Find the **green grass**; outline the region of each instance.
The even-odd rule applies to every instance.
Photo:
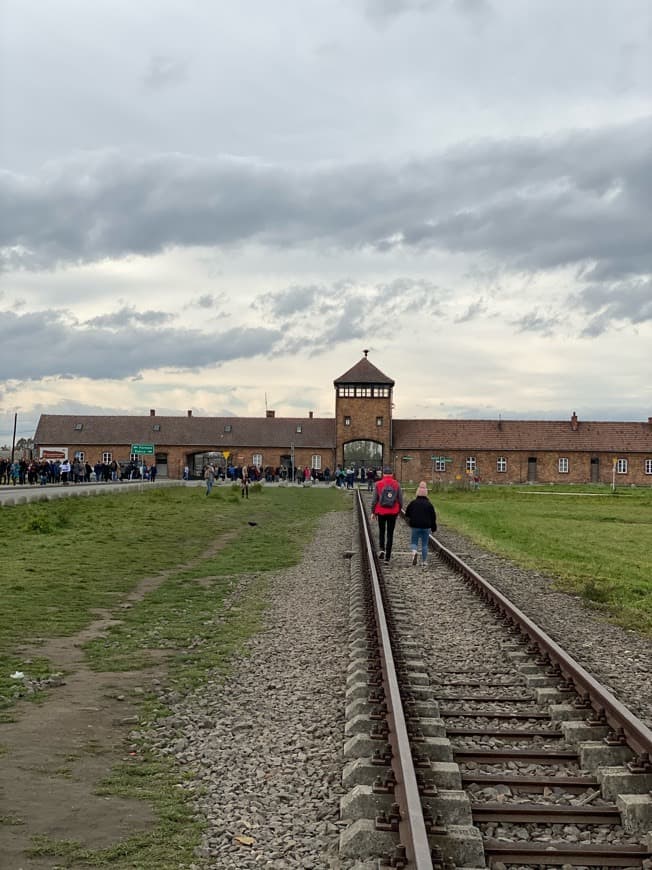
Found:
[[[20,670],[31,676],[56,670],[56,663],[34,657],[27,661],[16,652],[16,646],[74,634],[92,622],[97,608],[109,609],[121,622],[84,647],[89,665],[99,671],[132,670],[147,666],[164,654],[168,682],[181,697],[205,681],[208,674],[227,672],[232,656],[259,627],[266,600],[267,572],[298,563],[321,513],[349,508],[351,503],[337,489],[269,488],[252,487],[247,501],[229,487],[215,488],[207,499],[202,488],[179,487],[121,496],[104,496],[14,507],[0,511],[0,557],[3,563],[0,591],[5,609],[13,618],[0,622],[0,696],[4,696],[5,714],[20,693],[21,682],[7,680],[11,671]],[[182,774],[171,758],[158,758],[142,740],[137,755],[115,768],[100,793],[144,798],[154,807],[158,820],[151,830],[97,851],[68,840],[35,839],[32,855],[56,857],[59,867],[110,867],[116,870],[163,870],[200,862],[193,855],[200,831],[183,785],[191,771]],[[159,586],[127,609],[121,607],[125,597],[142,579],[166,572]],[[155,697],[144,697],[140,712],[141,729],[168,713]],[[224,599],[236,588],[242,575],[250,577],[234,607],[223,609]]]
[[[453,489],[430,493],[441,523],[464,533],[477,543],[518,563],[554,575],[560,589],[579,595],[603,608],[622,625],[652,635],[652,490],[632,489],[611,491],[608,487],[520,487],[508,488],[487,486],[475,491]]]

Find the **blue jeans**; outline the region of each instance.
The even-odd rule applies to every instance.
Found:
[[[413,552],[418,552],[420,543],[421,546],[421,560],[425,563],[427,559],[428,549],[428,541],[430,532],[430,528],[411,528],[411,548]]]

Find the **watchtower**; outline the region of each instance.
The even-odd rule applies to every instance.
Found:
[[[395,382],[381,371],[368,360],[368,350],[364,350],[364,357],[346,373],[334,380],[336,396],[335,408],[336,426],[336,463],[343,466],[370,467],[378,468],[390,461],[392,424],[392,392]]]

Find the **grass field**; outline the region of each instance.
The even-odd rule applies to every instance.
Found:
[[[608,487],[486,487],[474,491],[464,490],[432,491],[431,496],[441,522],[469,536],[472,540],[525,566],[538,569],[556,576],[558,588],[580,595],[603,609],[621,624],[652,635],[652,489],[632,489],[611,491]]]
[[[215,674],[227,671],[230,659],[258,629],[267,598],[267,572],[297,563],[321,513],[349,508],[352,501],[336,489],[272,488],[251,487],[249,500],[242,500],[238,489],[217,486],[207,498],[203,487],[156,488],[142,493],[56,501],[0,509],[0,600],[0,718],[11,721],[17,700],[26,694],[28,683],[10,677],[15,670],[25,672],[31,679],[56,671],[57,663],[31,653],[27,660],[16,651],[21,644],[36,646],[54,636],[72,636],[93,622],[98,608],[116,613],[120,622],[84,646],[88,667],[101,672],[138,670],[166,659],[167,683],[180,698]],[[60,868],[104,867],[116,870],[161,870],[191,864],[201,829],[180,782],[190,774],[179,769],[172,758],[158,756],[143,739],[136,759],[117,764],[97,793],[144,799],[154,808],[158,822],[148,831],[120,840],[109,848],[92,850],[73,840],[34,836],[30,855],[55,858]],[[169,712],[155,695],[143,696],[138,720],[144,728]],[[159,580],[144,597],[123,608],[125,598],[145,577]],[[251,578],[236,607],[225,609],[223,604],[244,574]],[[43,703],[43,716],[47,716],[47,695],[28,696]],[[0,825],[20,824],[20,820],[0,817]]]

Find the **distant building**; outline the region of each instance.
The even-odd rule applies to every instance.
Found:
[[[581,422],[574,412],[567,421],[465,420],[433,419],[409,420],[392,419],[394,381],[370,362],[366,353],[353,367],[335,380],[335,418],[295,417],[283,418],[268,410],[265,417],[195,417],[190,410],[186,416],[158,416],[153,408],[147,416],[41,415],[34,437],[36,457],[80,459],[91,462],[122,461],[142,456],[149,466],[155,460],[160,475],[181,479],[185,465],[197,476],[208,459],[222,465],[244,465],[275,469],[307,466],[320,472],[348,466],[378,468],[390,464],[400,479],[448,482],[478,479],[485,483],[607,483],[652,485],[652,416],[645,422]]]

